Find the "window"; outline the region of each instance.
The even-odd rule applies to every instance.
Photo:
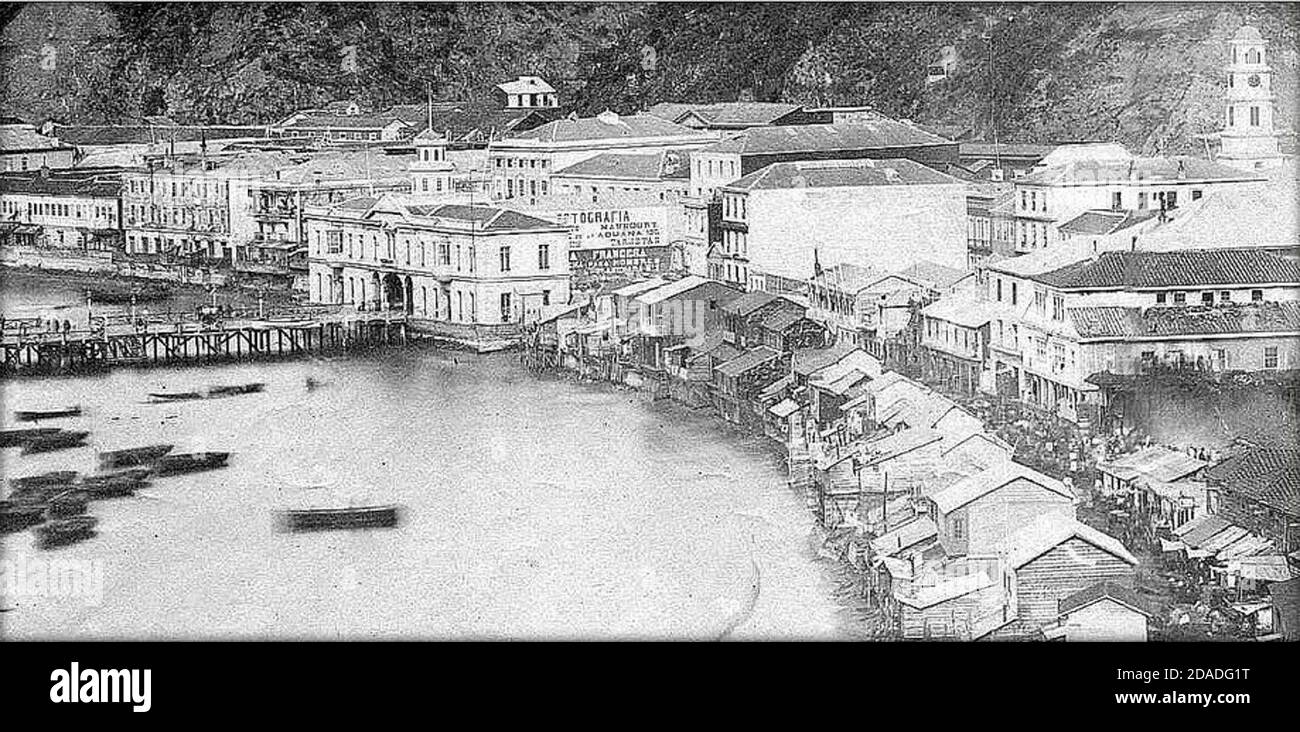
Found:
[[[1011,284],[1011,303],[1013,306],[1017,305],[1018,297],[1017,287],[1017,283],[1013,282]]]
[[[1198,200],[1202,197],[1203,193],[1200,189],[1193,189],[1191,193],[1191,200]]]
[[[1052,298],[1052,319],[1058,321],[1064,321],[1064,297],[1059,295],[1054,295]]]
[[[1112,192],[1112,199],[1111,208],[1114,210],[1120,210],[1122,207],[1122,192]]]
[[[1212,305],[1214,301],[1214,292],[1202,292],[1201,295],[1201,300],[1202,304]]]
[[[1264,368],[1270,369],[1274,369],[1278,367],[1278,348],[1275,346],[1269,346],[1264,348]]]
[[[438,263],[443,266],[450,266],[451,262],[450,244],[445,241],[438,243]]]
[[[1234,126],[1235,122],[1235,108],[1230,106],[1228,109],[1228,126]]]
[[[1157,292],[1155,298],[1156,304],[1161,305],[1166,304],[1167,298],[1167,294],[1163,292]]]
[[[1251,291],[1251,302],[1259,302],[1263,300],[1263,291],[1257,289]]]
[[[511,268],[510,257],[510,246],[502,246],[499,252],[500,272],[509,272]]]
[[[1173,209],[1177,207],[1177,191],[1168,191],[1165,197],[1167,208],[1169,209]]]
[[[550,306],[550,298],[551,290],[542,290],[542,306]]]
[[[1140,192],[1138,195],[1138,210],[1144,210],[1147,208],[1147,204],[1148,194],[1145,192]]]
[[[1231,291],[1219,291],[1219,301],[1224,303],[1231,302]]]
[[[1173,295],[1173,300],[1174,304],[1179,305],[1185,304],[1186,300],[1186,293],[1182,292],[1175,292]]]
[[[1250,126],[1259,126],[1260,124],[1259,106],[1251,106],[1249,112]]]
[[[996,300],[1000,302],[1002,301],[1002,281],[999,277],[996,280]]]
[[[952,532],[954,540],[963,541],[966,539],[966,523],[964,517],[954,517],[952,521]]]
[[[549,244],[538,244],[538,266],[540,270],[545,270],[549,269]]]
[[[511,297],[510,293],[500,293],[500,302],[501,322],[509,322],[511,315]]]

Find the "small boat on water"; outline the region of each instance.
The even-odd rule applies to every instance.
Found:
[[[245,394],[258,393],[263,391],[266,383],[258,382],[237,385],[215,386],[210,388],[208,392],[208,398],[217,397],[232,396]]]
[[[188,392],[168,392],[149,393],[149,397],[156,402],[170,402],[202,399],[205,395],[196,391]]]
[[[147,284],[142,286],[133,287],[121,286],[116,287],[108,286],[90,288],[89,295],[92,301],[107,304],[130,304],[133,300],[137,303],[155,302],[169,298],[172,294],[172,288],[156,284]]]
[[[90,496],[86,491],[74,489],[60,493],[51,498],[48,504],[48,514],[50,518],[66,518],[86,513]]]
[[[29,454],[47,452],[83,446],[90,431],[78,430],[61,430],[56,433],[32,439],[25,444],[22,451],[24,455]]]
[[[101,499],[134,495],[135,491],[148,485],[148,478],[151,471],[147,468],[134,468],[118,472],[85,476],[79,484],[79,488],[87,493],[91,499]]]
[[[45,520],[46,506],[41,503],[33,503],[9,500],[0,500],[0,534],[19,531],[33,525],[41,523]]]
[[[20,428],[0,430],[0,448],[20,446],[36,438],[58,433],[61,428],[53,427],[44,427],[42,428]]]
[[[79,475],[77,471],[67,470],[59,470],[35,475],[13,478],[9,482],[12,491],[16,493],[40,488],[65,486],[74,483]]]
[[[109,469],[140,466],[152,464],[172,450],[175,445],[169,444],[159,444],[104,452],[99,453],[99,462],[101,467]]]
[[[54,520],[38,527],[37,532],[40,539],[41,546],[45,548],[70,544],[93,536],[99,519],[88,515],[82,515],[68,518]]]
[[[63,418],[82,415],[82,410],[80,406],[72,406],[66,408],[47,410],[19,410],[14,412],[16,419],[23,421],[29,422],[50,419]]]
[[[382,528],[393,527],[398,524],[400,511],[398,505],[378,505],[373,506],[296,509],[281,512],[281,520],[285,528],[291,531],[334,530],[364,528]]]
[[[194,453],[165,455],[159,459],[156,465],[156,475],[170,475],[195,472],[226,467],[230,452],[201,452]]]

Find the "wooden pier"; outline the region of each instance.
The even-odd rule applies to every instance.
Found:
[[[190,314],[155,317],[146,322],[121,315],[97,319],[93,329],[39,332],[23,321],[5,321],[2,333],[3,362],[0,366],[0,378],[107,369],[114,367],[220,363],[241,360],[287,358],[406,343],[408,336],[407,316],[400,312],[306,308],[293,311],[281,311],[259,318],[240,313],[236,318],[204,323]]]

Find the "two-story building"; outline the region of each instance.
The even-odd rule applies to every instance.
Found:
[[[53,170],[42,168],[37,170],[0,173],[0,242],[13,245],[96,250],[122,250],[124,242],[121,203],[122,171],[113,169],[79,169]]]
[[[398,309],[416,318],[440,324],[487,326],[527,324],[569,303],[566,227],[502,208],[454,204],[422,203],[390,195],[377,198],[366,196],[327,206],[307,207],[306,215],[309,240],[309,282],[311,302],[341,303],[369,309]]]
[[[981,301],[968,297],[955,296],[941,299],[921,309],[922,325],[921,345],[925,352],[922,363],[923,378],[932,383],[942,384],[949,391],[972,395],[980,390],[988,358],[989,326],[992,319],[991,310]]]
[[[74,146],[63,143],[57,138],[49,137],[38,132],[31,125],[21,124],[0,125],[0,171],[20,171],[37,170],[42,168],[57,169],[72,168],[76,162],[76,150]]]

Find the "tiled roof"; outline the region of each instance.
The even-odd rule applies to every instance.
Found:
[[[629,138],[642,138],[701,137],[699,132],[652,115],[641,114],[626,116],[604,113],[593,117],[559,119],[515,136],[516,139],[533,140],[544,142],[569,142]]]
[[[1028,275],[1032,279],[1061,289],[1098,289],[1188,287],[1282,283],[1300,284],[1300,263],[1268,252],[1256,250],[1189,250],[1161,252],[1108,252],[1051,270]]]
[[[1058,607],[1060,615],[1066,615],[1105,599],[1110,599],[1148,617],[1155,617],[1152,611],[1146,604],[1133,590],[1110,580],[1102,580],[1059,601]]]
[[[618,153],[604,153],[578,162],[553,173],[553,178],[576,177],[592,177],[646,180],[689,179],[689,152],[672,150],[655,153],[636,154]]]
[[[1125,211],[1089,210],[1060,225],[1059,230],[1064,233],[1087,235],[1108,235],[1132,226],[1149,220],[1157,215],[1158,211],[1149,210],[1141,211],[1123,210]]]
[[[803,188],[961,184],[958,179],[911,160],[899,158],[879,161],[870,159],[778,162],[767,166],[726,185],[727,189],[756,190]]]
[[[1300,451],[1293,447],[1285,448],[1244,448],[1220,463],[1207,470],[1207,480],[1222,486],[1224,490],[1237,493],[1294,516],[1300,515]]]
[[[908,123],[883,118],[842,124],[796,125],[751,128],[705,149],[711,152],[736,153],[746,155],[883,149],[888,148],[956,145],[952,141],[936,136]]]
[[[1194,157],[1171,157],[1167,158],[1134,158],[1130,160],[1078,160],[1034,171],[1017,181],[1020,185],[1053,185],[1092,184],[1112,182],[1149,181],[1263,180],[1263,176]]]
[[[761,346],[715,367],[716,370],[730,377],[735,377],[775,359],[779,356],[778,352],[769,348]]]
[[[1084,339],[1152,338],[1239,333],[1300,333],[1300,302],[1259,302],[1206,306],[1180,306],[1147,308],[1117,307],[1069,308],[1067,312],[1076,331]]]

